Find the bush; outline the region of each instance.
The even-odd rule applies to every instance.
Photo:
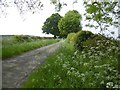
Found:
[[[67,41],[70,43],[74,43],[77,37],[76,33],[69,33],[67,37]]]
[[[82,45],[85,47],[84,52],[85,50],[87,54],[89,50],[91,53],[90,57],[91,55],[95,55],[95,54],[100,56],[100,55],[104,56],[102,55],[109,55],[107,56],[113,55],[111,56],[116,56],[116,52],[117,53],[119,49],[119,47],[118,43],[119,45],[118,41],[113,40],[102,35],[95,35],[93,38],[89,39],[82,43]]]
[[[75,47],[79,50],[83,50],[84,49],[83,44],[84,41],[88,40],[88,39],[93,37],[94,35],[92,32],[88,31],[80,31],[77,33],[77,37],[75,41]]]

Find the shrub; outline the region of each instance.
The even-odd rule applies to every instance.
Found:
[[[83,42],[89,39],[90,37],[91,39],[94,35],[92,32],[88,31],[80,31],[77,33],[77,37],[75,41],[75,47],[79,50],[83,50],[84,46],[83,48]]]
[[[109,55],[107,56],[113,55],[111,56],[116,56],[116,54],[118,51],[119,50],[118,41],[113,40],[102,35],[98,35],[94,36],[94,37],[89,39],[82,43],[82,44],[85,48],[84,51],[86,51],[86,54],[89,50],[91,53],[91,55],[95,55],[95,54],[99,55],[99,56],[104,54],[105,55]]]
[[[67,36],[67,41],[70,43],[74,43],[77,37],[76,33],[69,33]]]

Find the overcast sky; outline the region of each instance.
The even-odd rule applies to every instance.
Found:
[[[54,5],[52,5],[50,4],[50,0],[47,0],[47,3],[46,0],[41,0],[44,5],[43,10],[41,10],[39,14],[37,13],[38,14],[33,14],[29,13],[29,12],[23,15],[20,15],[18,11],[17,12],[17,8],[14,7],[8,8],[7,13],[8,11],[8,14],[6,18],[2,17],[0,19],[0,34],[3,35],[21,35],[21,34],[25,35],[29,35],[44,36],[53,36],[51,35],[47,35],[43,34],[41,29],[43,25],[43,24],[48,17],[52,15],[51,14],[55,13],[55,9]],[[100,30],[96,30],[92,28],[87,28],[86,29],[85,24],[88,23],[85,19],[85,16],[84,18],[83,15],[85,12],[85,8],[84,8],[82,0],[78,0],[79,2],[73,5],[75,6],[73,8],[72,2],[75,0],[65,0],[63,1],[67,3],[67,6],[64,6],[61,11],[61,12],[58,13],[63,16],[64,16],[64,15],[67,11],[75,9],[75,10],[79,11],[79,12],[82,16],[83,18],[82,21],[83,30],[89,30],[93,32],[94,33],[98,33],[99,31]],[[114,36],[115,37],[116,37],[118,32],[117,28]],[[109,28],[112,29],[116,29],[114,28]],[[60,0],[62,1],[64,0]],[[108,33],[107,31],[106,33]]]

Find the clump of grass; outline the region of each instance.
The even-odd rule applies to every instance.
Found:
[[[34,40],[27,42],[29,41],[19,42],[14,39],[14,37],[10,37],[10,38],[5,37],[4,39],[3,37],[2,44],[2,59],[8,58],[22,53],[27,51],[42,47],[43,46],[44,46],[60,41],[56,39],[57,40],[53,39],[44,39],[38,40],[32,41]]]
[[[51,55],[43,65],[39,67],[34,71],[32,73],[29,77],[27,81],[24,83],[23,87],[26,88],[120,88],[119,86],[120,84],[119,78],[120,76],[118,71],[118,67],[119,65],[117,60],[118,60],[116,56],[107,56],[101,59],[101,56],[94,56],[91,58],[85,55],[87,54],[82,52],[74,50],[74,46],[73,44],[69,44],[66,42],[52,55]],[[106,53],[105,54],[106,56]]]

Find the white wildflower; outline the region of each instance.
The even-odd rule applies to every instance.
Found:
[[[68,66],[65,64],[64,63],[62,67],[65,68]]]
[[[80,75],[83,77],[86,75],[83,73]]]
[[[120,88],[120,86],[118,85],[116,85],[112,88]]]
[[[113,82],[109,82],[106,84],[106,88],[113,87]]]
[[[71,70],[74,70],[76,68],[71,67]]]
[[[74,52],[75,57],[76,56],[78,52],[77,50],[76,52]]]
[[[70,75],[71,73],[71,71],[68,71],[67,74]]]
[[[112,49],[115,49],[117,47],[113,46]]]
[[[84,63],[84,66],[87,66],[88,64],[89,63]]]

